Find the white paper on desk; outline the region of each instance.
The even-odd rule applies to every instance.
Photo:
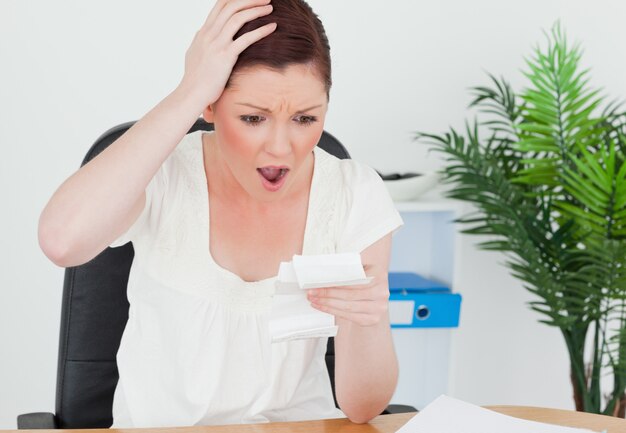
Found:
[[[594,433],[590,430],[559,426],[520,419],[505,415],[443,395],[428,405],[404,425],[397,433],[534,433]]]

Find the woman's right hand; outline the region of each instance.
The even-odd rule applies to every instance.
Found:
[[[244,34],[235,40],[232,39],[244,24],[257,18],[271,13],[272,7],[269,0],[218,0],[208,16],[204,24],[196,34],[185,56],[185,71],[180,85],[204,102],[205,107],[217,101],[222,93],[240,53],[253,43],[272,33],[276,28],[276,23],[271,23]]]

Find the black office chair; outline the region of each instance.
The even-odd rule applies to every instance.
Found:
[[[134,254],[132,242],[120,247],[106,249],[89,262],[79,266],[66,269],[64,278],[56,393],[56,413],[30,413],[17,416],[18,429],[53,429],[108,428],[113,424],[112,413],[113,395],[119,377],[116,362],[116,355],[128,317],[129,305],[126,294],[129,273]],[[87,163],[129,129],[135,122],[128,122],[110,129],[97,139],[86,154],[81,166]],[[347,151],[335,137],[324,131],[318,146],[341,159],[350,158]],[[326,356],[326,362],[335,398],[334,365],[334,338],[329,338]],[[213,131],[213,125],[199,118],[188,133],[200,130]],[[390,405],[384,413],[397,413],[416,411],[412,406]]]

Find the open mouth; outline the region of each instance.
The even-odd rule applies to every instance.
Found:
[[[263,178],[272,184],[277,184],[282,180],[289,170],[288,168],[282,167],[264,167],[260,168],[256,168]]]

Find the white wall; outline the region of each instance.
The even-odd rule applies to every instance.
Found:
[[[87,149],[101,132],[118,123],[141,117],[175,86],[183,73],[184,52],[214,1],[165,1],[4,0],[0,1],[0,191],[2,199],[0,255],[0,428],[14,428],[17,413],[53,410],[61,294],[63,271],[48,261],[38,247],[36,234],[39,213],[55,189],[78,167]],[[586,50],[584,63],[593,67],[593,82],[615,97],[626,97],[626,62],[624,54],[626,3],[618,1],[550,0],[504,1],[500,0],[376,1],[350,1],[310,0],[326,26],[332,49],[334,78],[327,128],[347,145],[353,156],[383,171],[417,171],[438,168],[441,161],[410,140],[415,130],[439,132],[451,124],[461,127],[469,100],[467,87],[487,83],[484,71],[505,75],[518,89],[522,82],[523,57],[559,17],[572,38],[582,41]],[[457,290],[464,295],[461,327],[455,334],[451,395],[479,404],[517,404],[572,408],[566,351],[557,331],[536,323],[538,316],[526,307],[530,297],[502,266],[502,255],[476,251],[474,238],[463,238]]]

